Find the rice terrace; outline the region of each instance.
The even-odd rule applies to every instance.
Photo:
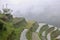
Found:
[[[25,18],[23,17],[18,17],[20,18],[16,17],[12,17],[14,16],[10,14],[12,13],[8,12],[12,10],[9,10],[11,9],[5,8],[4,7],[3,12],[4,13],[0,12],[0,40],[60,40],[59,34],[60,36],[60,32],[59,28],[53,26],[48,24],[43,23],[39,23],[35,21],[31,20],[25,20]]]

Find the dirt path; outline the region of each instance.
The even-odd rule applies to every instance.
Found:
[[[33,32],[32,35],[32,40],[40,40],[40,39],[37,33],[35,32]]]
[[[28,30],[29,29],[24,29],[22,33],[21,34],[20,40],[27,40],[26,35],[26,34]]]
[[[40,29],[43,25],[46,25],[42,23],[39,23],[39,26],[36,31],[37,32],[39,33]]]

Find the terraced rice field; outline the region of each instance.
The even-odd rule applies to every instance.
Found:
[[[46,24],[42,23],[39,23],[39,26],[36,31],[32,33],[32,40],[41,40],[38,34],[41,32],[39,32],[42,26]],[[28,34],[26,34],[28,31],[28,29],[24,29],[22,33],[21,34],[20,40],[28,40],[26,36]],[[49,33],[46,38],[48,39],[46,40],[51,40],[50,33]],[[47,25],[50,27],[48,28],[54,27],[51,25]],[[45,36],[45,33],[43,31],[42,35]],[[58,29],[57,28],[56,26],[54,30]],[[58,37],[59,39],[60,37],[60,36]],[[43,40],[45,40],[44,38]]]

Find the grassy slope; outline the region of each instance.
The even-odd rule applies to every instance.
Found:
[[[26,36],[28,40],[32,40],[32,31],[30,30],[32,26],[33,22],[34,21],[30,21],[28,22],[26,27],[29,29],[26,35]]]
[[[7,31],[2,31],[2,33],[1,31],[2,35],[0,35],[0,40],[7,40],[8,37],[8,40],[20,40],[20,37],[21,33],[24,29],[25,28],[29,29],[26,36],[27,36],[28,40],[32,40],[32,29],[30,28],[32,28],[34,23],[36,22],[32,21],[28,21],[26,27],[25,25],[24,27],[22,24],[26,24],[27,23],[22,22],[22,19],[24,22],[24,18],[19,19],[18,21],[17,20],[13,22],[19,22],[20,20],[21,22],[20,26],[21,24],[21,26],[17,27],[19,28],[15,28],[12,22],[3,22],[6,24],[4,25],[7,29]],[[5,16],[2,14],[0,14],[0,17]],[[14,18],[14,20],[15,20],[15,19]],[[2,20],[1,19],[1,21],[2,21]],[[13,33],[12,34],[12,32],[13,32]]]
[[[36,26],[34,26],[35,22],[36,21],[28,21],[28,23],[26,27],[29,29],[26,35],[26,36],[28,40],[32,40],[32,32],[36,30],[34,27]]]
[[[18,26],[19,24],[19,27],[15,27],[15,32],[16,36],[15,40],[20,40],[21,33],[24,29],[26,25],[26,20],[23,18],[15,18],[14,22],[15,21],[16,22],[14,23],[19,22]],[[19,19],[19,20],[18,21],[18,19]]]
[[[0,33],[0,40],[7,40],[8,37],[14,29],[15,28],[11,28],[14,26],[10,23],[6,23],[1,20],[0,21],[2,21],[4,23],[4,27],[6,27],[6,31],[2,30]]]
[[[5,22],[1,20],[0,21],[1,21],[5,24],[4,27],[6,27],[7,31],[4,31],[0,32],[0,40],[8,40],[6,39],[11,40],[20,40],[20,37],[21,33],[24,29],[25,25],[22,25],[24,22],[21,23],[21,26],[17,27],[19,28],[14,27],[13,23],[11,22]],[[13,33],[12,34],[12,32],[13,32]]]

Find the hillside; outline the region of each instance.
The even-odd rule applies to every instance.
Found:
[[[7,8],[6,10],[4,9],[3,13],[0,14],[0,40],[38,40],[36,39],[41,40],[50,40],[48,39],[53,40],[60,40],[60,36],[59,38],[60,34],[60,29],[51,25],[42,23],[39,23],[33,20],[27,20],[23,17],[18,17],[20,18],[16,17],[14,19],[12,14],[11,16],[11,12],[10,14]],[[48,33],[50,35],[48,36]],[[50,37],[51,38],[47,38],[49,37]],[[36,37],[36,38],[35,39],[35,37]]]

